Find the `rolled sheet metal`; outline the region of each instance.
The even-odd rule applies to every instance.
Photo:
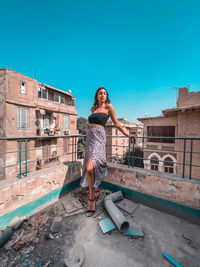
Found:
[[[113,193],[106,196],[104,200],[104,206],[111,217],[113,221],[116,225],[120,232],[124,233],[128,231],[129,227],[129,223],[128,221],[122,213],[117,207],[114,203],[116,201],[122,200],[123,199],[123,195],[121,191],[120,191]]]

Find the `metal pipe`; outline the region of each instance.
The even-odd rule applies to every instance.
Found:
[[[128,221],[118,208],[116,206],[113,202],[124,199],[123,198],[123,195],[121,191],[120,191],[113,193],[106,196],[104,200],[104,206],[114,222],[119,230],[119,231],[123,233],[128,231],[129,227],[129,223]]]

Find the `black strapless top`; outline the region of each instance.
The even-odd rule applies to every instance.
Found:
[[[89,123],[93,124],[97,124],[105,127],[106,124],[108,120],[109,117],[110,116],[104,113],[94,113],[92,114],[88,117],[88,119]]]

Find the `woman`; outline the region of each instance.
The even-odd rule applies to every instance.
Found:
[[[106,153],[106,141],[105,126],[109,116],[113,122],[115,127],[121,131],[124,135],[130,138],[133,138],[133,136],[128,134],[123,128],[116,118],[115,111],[113,107],[110,103],[107,90],[103,87],[99,87],[96,92],[93,106],[91,109],[92,114],[88,118],[91,126],[88,132],[86,140],[85,152],[85,156],[83,166],[83,173],[81,183],[81,185],[83,188],[89,185],[89,195],[87,215],[89,217],[93,215],[95,211],[95,199],[99,196],[99,192],[98,188],[100,184],[103,179],[107,174]]]

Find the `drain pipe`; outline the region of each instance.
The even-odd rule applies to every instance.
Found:
[[[106,196],[104,200],[104,206],[114,222],[119,230],[119,231],[123,233],[128,231],[129,227],[129,223],[125,217],[122,213],[116,206],[113,202],[124,199],[123,198],[123,195],[121,191],[120,191],[113,193]]]

